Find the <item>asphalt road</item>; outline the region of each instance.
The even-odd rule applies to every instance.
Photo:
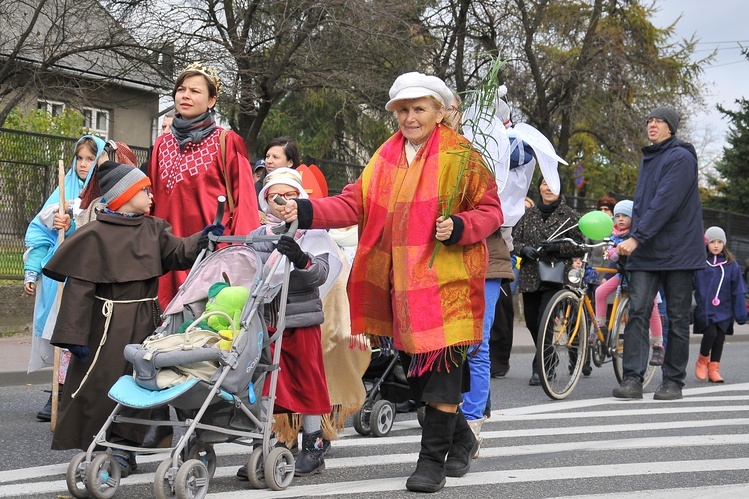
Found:
[[[661,375],[646,392],[644,401],[617,401],[610,396],[616,382],[610,364],[594,370],[590,377],[582,379],[574,393],[564,401],[550,401],[539,387],[529,387],[531,354],[514,354],[508,378],[492,380],[492,416],[483,427],[484,445],[468,476],[448,480],[446,488],[434,497],[468,498],[485,497],[520,498],[578,497],[649,497],[654,498],[749,497],[749,430],[746,425],[749,410],[749,342],[737,341],[727,344],[721,369],[727,381],[723,386],[697,381],[690,370],[683,401],[667,402],[652,401],[652,393]],[[210,483],[208,497],[304,497],[387,498],[412,496],[403,485],[415,466],[419,445],[419,429],[414,413],[398,414],[392,431],[387,437],[360,436],[348,426],[342,439],[335,442],[326,460],[327,470],[313,477],[296,478],[286,491],[250,490],[247,482],[238,482],[233,473],[247,460],[246,448],[231,444],[217,444],[218,466],[216,476]],[[34,415],[47,396],[40,385],[0,386],[0,453],[0,497],[29,498],[69,498],[63,475],[74,452],[49,451],[51,436],[48,424],[36,422]],[[139,472],[122,481],[116,497],[131,498],[152,497],[153,472],[165,454],[139,458]],[[697,348],[692,345],[691,360],[697,357]]]

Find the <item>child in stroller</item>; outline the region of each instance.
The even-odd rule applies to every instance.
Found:
[[[284,348],[281,355],[278,390],[276,394],[276,412],[298,414],[302,417],[278,418],[274,426],[275,436],[289,448],[297,441],[299,430],[303,427],[302,445],[295,472],[296,476],[307,476],[324,470],[322,415],[330,413],[331,407],[324,367],[320,325],[323,321],[322,298],[332,286],[341,269],[341,264],[335,244],[325,230],[300,230],[281,237],[276,246],[267,242],[256,244],[255,248],[262,261],[271,262],[282,254],[287,256],[294,267],[290,275],[290,286],[287,312],[285,317]],[[291,168],[278,168],[266,176],[263,187],[258,196],[258,205],[266,215],[266,226],[256,229],[252,234],[267,234],[273,224],[284,224],[279,213],[287,199],[307,198],[308,194],[303,187],[301,175]],[[265,313],[270,327],[277,327],[272,313]],[[240,469],[237,476],[244,478],[244,470]]]

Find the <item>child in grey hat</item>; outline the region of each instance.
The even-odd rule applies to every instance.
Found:
[[[708,380],[714,383],[723,383],[724,379],[719,370],[726,335],[733,335],[733,321],[743,325],[747,319],[747,312],[745,296],[747,289],[738,264],[726,246],[727,240],[724,230],[716,225],[706,229],[705,236],[707,265],[704,269],[696,271],[693,278],[694,294],[696,305],[694,312],[694,333],[703,335],[700,347],[700,353],[695,366],[695,376],[702,381]]]

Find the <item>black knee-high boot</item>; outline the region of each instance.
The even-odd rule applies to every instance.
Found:
[[[421,442],[421,446],[416,469],[406,482],[406,488],[411,491],[426,492],[437,492],[445,486],[445,459],[452,445],[453,436],[458,415],[457,413],[448,413],[426,406]]]
[[[478,449],[479,443],[469,425],[468,424],[462,409],[458,408],[456,419],[455,429],[453,435],[452,444],[445,463],[446,476],[451,477],[460,477],[466,474],[470,468],[473,456]]]

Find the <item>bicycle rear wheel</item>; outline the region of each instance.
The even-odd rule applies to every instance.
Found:
[[[581,307],[578,295],[568,290],[561,290],[554,295],[545,309],[540,325],[537,348],[537,366],[543,389],[550,398],[558,400],[566,398],[574,389],[582,373],[588,339],[587,334],[587,320]],[[577,314],[584,314],[579,319]]]
[[[611,332],[610,343],[613,361],[613,365],[616,378],[619,383],[624,379],[623,370],[624,330],[629,318],[629,297],[622,297],[616,312],[614,327]],[[657,366],[648,365],[643,378],[643,388],[647,387],[652,380],[657,370]],[[652,346],[652,341],[649,341],[648,359],[652,358],[653,351]]]

